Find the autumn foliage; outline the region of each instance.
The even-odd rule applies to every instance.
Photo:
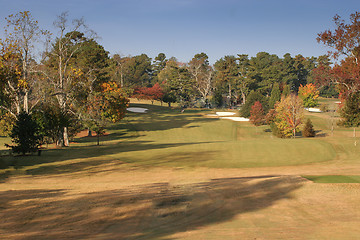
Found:
[[[117,122],[120,120],[124,117],[129,103],[129,99],[123,96],[121,88],[114,82],[109,82],[107,83],[103,83],[102,86],[101,100],[103,111],[103,113],[102,113],[104,117],[112,122]]]
[[[139,87],[135,89],[134,94],[133,96],[139,99],[143,99],[150,100],[153,102],[155,100],[161,100],[164,95],[164,92],[159,83],[157,83],[152,86],[153,87]]]
[[[261,101],[256,101],[251,108],[250,113],[250,120],[255,126],[259,126],[265,123],[265,116],[263,108],[261,103],[259,102]]]
[[[281,134],[281,136],[287,137],[291,137],[291,136],[295,137],[297,131],[298,132],[303,120],[304,112],[302,100],[297,96],[293,94],[282,98],[280,102],[275,106],[276,117],[274,122],[276,125],[278,130]]]
[[[308,107],[314,107],[318,105],[318,102],[319,92],[314,84],[310,83],[303,86],[304,85],[300,85],[298,94],[301,99],[302,99],[304,107],[310,108]]]
[[[350,15],[350,22],[346,23],[338,14],[333,19],[336,26],[335,31],[327,30],[319,34],[317,40],[322,43],[334,49],[328,53],[335,59],[346,56],[341,61],[333,66],[334,67],[320,65],[313,71],[315,79],[319,85],[336,84],[340,94],[341,94],[345,100],[350,94],[360,91],[360,41],[359,43],[360,35],[360,12],[356,12]]]

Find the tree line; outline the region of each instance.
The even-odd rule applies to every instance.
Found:
[[[347,24],[338,15],[333,19],[338,29],[333,32],[329,30],[319,34],[318,41],[334,48],[333,57],[346,56],[340,64],[332,64],[330,55],[315,57],[305,57],[299,54],[293,57],[288,53],[281,57],[265,52],[260,52],[254,57],[243,54],[224,56],[211,65],[206,53],[198,53],[187,63],[180,62],[174,57],[167,58],[164,53],[160,53],[153,60],[145,54],[134,56],[111,55],[96,41],[97,35],[87,27],[83,19],[69,20],[67,13],[63,13],[54,20],[55,33],[41,29],[38,23],[27,10],[7,17],[4,31],[5,39],[1,39],[0,64],[0,125],[1,134],[9,134],[20,115],[24,114],[36,121],[41,136],[39,144],[54,142],[60,146],[68,146],[70,138],[82,127],[95,131],[98,135],[102,134],[105,126],[109,122],[117,122],[124,117],[130,97],[149,99],[153,101],[157,100],[169,104],[178,103],[183,107],[241,107],[241,114],[246,117],[250,117],[250,108],[259,100],[266,113],[280,101],[282,95],[287,96],[292,93],[297,95],[300,88],[314,83],[320,95],[330,97],[337,96],[340,92],[340,97],[345,100],[358,99],[359,47],[358,13],[351,14],[351,23]],[[40,57],[36,57],[36,47],[43,42]],[[338,35],[339,28],[342,34]]]

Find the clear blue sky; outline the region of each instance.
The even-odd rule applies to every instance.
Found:
[[[52,23],[59,14],[68,10],[70,19],[84,17],[88,26],[100,36],[99,43],[112,54],[117,53],[124,55],[136,55],[144,53],[153,59],[158,53],[163,52],[169,57],[174,56],[180,61],[187,62],[197,53],[204,52],[208,54],[211,64],[225,55],[248,54],[252,57],[262,50],[282,57],[285,53],[289,53],[293,56],[300,54],[304,56],[318,56],[326,53],[328,49],[316,42],[317,33],[334,27],[332,19],[336,13],[348,20],[350,14],[360,10],[360,0],[354,0],[63,0],[59,1],[47,0],[0,0],[0,38],[2,34],[2,29],[5,23],[4,18],[10,14],[25,10],[29,10],[34,18],[38,20],[41,27],[52,30]]]

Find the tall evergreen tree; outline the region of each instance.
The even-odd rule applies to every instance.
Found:
[[[278,83],[274,83],[271,93],[269,101],[269,108],[272,109],[273,109],[276,103],[281,100],[281,93],[280,88]]]
[[[40,145],[41,145],[41,141],[43,137],[40,133],[38,124],[32,117],[32,116],[25,112],[21,112],[18,116],[18,118],[14,125],[10,135],[12,141],[15,145],[11,146],[5,145],[12,148],[13,152],[17,153],[21,153],[24,155],[27,153],[34,152],[38,150]]]

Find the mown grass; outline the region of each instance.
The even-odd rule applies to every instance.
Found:
[[[111,164],[115,167],[126,165],[140,167],[178,167],[241,168],[294,166],[338,160],[354,162],[360,156],[360,152],[353,144],[353,139],[347,135],[346,129],[337,127],[333,136],[331,134],[327,113],[306,114],[312,120],[315,128],[318,132],[318,137],[313,138],[280,139],[273,136],[267,126],[255,127],[249,122],[235,122],[206,116],[216,111],[197,109],[186,109],[183,114],[179,108],[170,108],[156,104],[131,103],[131,107],[144,107],[150,110],[146,113],[129,113],[120,123],[109,126],[107,136],[101,137],[100,146],[96,146],[96,137],[90,137],[76,138],[70,147],[62,149],[50,149],[43,151],[42,156],[13,157],[19,169],[28,174],[47,174],[84,171],[101,171],[102,166]]]
[[[302,176],[305,178],[316,183],[360,183],[360,176],[353,176],[335,175],[326,175],[322,176]]]
[[[267,126],[256,127],[246,122],[236,122],[207,117],[211,110],[187,109],[183,114],[178,108],[172,109],[164,106],[140,104],[131,104],[132,107],[144,107],[149,109],[148,113],[128,113],[126,118],[121,123],[109,126],[108,131],[109,135],[102,137],[100,146],[96,146],[96,138],[92,137],[77,138],[70,147],[62,149],[49,149],[43,152],[42,156],[15,157],[17,168],[28,174],[36,175],[41,174],[59,174],[63,173],[100,171],[103,166],[110,164],[115,167],[120,167],[125,163],[131,166],[144,167],[159,167],[163,166],[178,167],[240,168],[292,166],[329,161],[335,159],[336,153],[332,145],[321,138],[309,139],[302,138],[292,139],[278,139],[269,132]]]

